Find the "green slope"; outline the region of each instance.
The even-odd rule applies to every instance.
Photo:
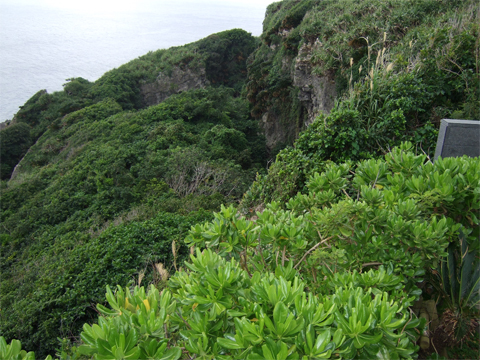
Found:
[[[154,264],[162,262],[168,270],[173,271],[172,240],[179,241],[186,230],[196,222],[210,218],[209,210],[239,199],[266,161],[265,144],[255,121],[250,118],[248,104],[239,94],[246,78],[246,59],[256,44],[255,38],[242,30],[234,30],[212,35],[196,43],[151,53],[107,73],[93,84],[79,78],[69,80],[63,91],[51,94],[41,91],[31,98],[17,114],[13,123],[2,131],[2,178],[7,179],[18,161],[22,159],[11,179],[1,183],[1,292],[0,333],[8,338],[17,338],[40,355],[53,352],[58,338],[78,333],[80,326],[96,314],[89,306],[103,298],[104,285],[126,284],[144,269],[146,282],[152,280]],[[187,69],[203,67],[211,86],[174,94],[160,104],[144,108],[140,85],[154,81],[159,71],[167,72],[176,67]],[[187,250],[180,241],[177,248],[178,257]]]

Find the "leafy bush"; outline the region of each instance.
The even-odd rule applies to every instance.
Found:
[[[99,317],[99,323],[92,326],[85,324],[81,336],[84,343],[78,350],[97,359],[112,358],[149,358],[178,359],[183,353],[201,358],[238,359],[314,359],[320,356],[324,358],[352,358],[381,355],[389,357],[410,358],[417,348],[410,341],[415,338],[415,329],[421,329],[423,325],[421,321],[410,316],[405,312],[401,301],[389,299],[388,294],[374,287],[385,277],[371,270],[368,291],[354,285],[335,287],[336,293],[330,296],[315,296],[304,292],[305,285],[295,274],[288,280],[281,275],[277,276],[270,273],[262,277],[258,271],[251,276],[234,260],[228,261],[209,250],[203,252],[197,251],[196,256],[191,255],[191,263],[185,263],[190,271],[177,273],[169,282],[169,289],[165,289],[161,294],[152,286],[146,294],[144,287],[131,289],[119,287],[115,295],[108,287],[106,296],[111,309],[99,304],[97,308],[104,317]]]
[[[411,154],[412,145],[406,143],[385,156],[385,160],[364,160],[354,168],[351,163],[339,165],[329,165],[320,176],[317,172],[307,183],[308,193],[295,196],[286,203],[287,210],[282,209],[279,202],[268,203],[263,213],[257,212],[255,221],[246,220],[232,208],[223,208],[212,223],[195,226],[185,241],[200,246],[208,246],[224,252],[236,251],[232,256],[244,262],[244,268],[261,271],[265,269],[273,271],[287,260],[293,262],[313,290],[322,285],[316,280],[342,269],[361,269],[382,264],[392,266],[396,274],[404,276],[405,283],[412,287],[424,274],[426,268],[436,268],[440,257],[445,256],[449,241],[454,241],[460,228],[468,235],[468,242],[473,249],[478,247],[479,220],[475,214],[478,210],[479,160],[465,157],[440,159],[434,163],[426,162],[426,156]]]
[[[0,315],[2,334],[8,338],[20,338],[27,349],[35,349],[37,356],[45,356],[53,351],[57,345],[57,338],[65,337],[70,338],[76,335],[84,322],[94,319],[96,315],[90,304],[103,301],[102,287],[106,284],[113,286],[118,283],[126,284],[139,278],[141,272],[145,283],[158,281],[159,275],[154,264],[162,263],[168,271],[175,272],[174,263],[180,265],[188,253],[188,249],[181,245],[179,241],[192,225],[210,218],[210,214],[205,211],[187,216],[161,213],[151,220],[132,222],[118,226],[110,226],[97,237],[93,237],[77,230],[57,235],[52,228],[52,234],[45,234],[23,254],[27,256],[43,258],[42,264],[31,258],[33,264],[26,268],[15,267],[15,253],[2,259],[2,311]],[[26,283],[20,286],[16,283],[15,278],[28,279]],[[172,251],[172,244],[176,240],[175,255]],[[30,294],[18,299],[19,293]],[[55,241],[55,236],[62,241]],[[41,324],[39,329],[36,324]]]
[[[34,352],[26,352],[25,350],[21,350],[21,342],[17,340],[12,340],[10,344],[7,344],[3,336],[0,336],[0,356],[2,359],[15,360],[34,360],[35,358]]]
[[[135,287],[133,293],[127,288],[125,293],[120,286],[115,297],[109,287],[107,287],[107,299],[112,309],[107,308],[101,305],[97,305],[98,310],[106,317],[99,317],[99,323],[92,326],[85,324],[81,336],[85,345],[80,346],[78,352],[89,356],[93,355],[97,359],[152,359],[175,360],[179,359],[181,355],[181,349],[177,347],[170,347],[167,351],[168,340],[164,325],[167,317],[175,308],[175,304],[170,304],[171,294],[165,291],[160,295],[157,289],[151,285],[147,295],[144,288]]]
[[[365,160],[353,167],[352,163],[328,166],[322,175],[313,175],[308,182],[308,194],[298,194],[289,201],[286,210],[273,201],[255,220],[247,220],[231,206],[222,208],[213,221],[192,226],[184,243],[197,248],[183,268],[177,271],[161,294],[152,286],[147,294],[143,288],[118,288],[116,296],[107,287],[107,298],[110,309],[101,304],[96,307],[105,317],[100,317],[97,325],[84,324],[80,352],[98,358],[154,358],[179,359],[183,354],[200,358],[239,359],[369,358],[382,356],[386,358],[413,358],[418,348],[415,343],[425,324],[408,309],[422,292],[415,284],[423,281],[424,269],[438,266],[450,243],[454,243],[460,229],[467,235],[461,247],[474,246],[479,223],[474,214],[478,211],[479,181],[478,159],[460,158],[439,159],[432,165],[425,156],[411,153],[412,145],[406,143],[385,156],[384,160]],[[119,235],[119,229],[111,229],[98,238],[103,245],[113,233]],[[473,258],[466,254],[465,272]],[[87,253],[92,254],[95,247],[89,247]],[[106,251],[115,249],[113,242]],[[99,257],[108,260],[108,253]],[[117,258],[128,259],[124,254]]]

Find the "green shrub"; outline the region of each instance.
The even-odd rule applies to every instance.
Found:
[[[10,344],[7,344],[3,336],[0,336],[0,358],[8,360],[34,360],[35,358],[34,352],[26,352],[25,350],[21,350],[21,342],[17,340],[12,340]]]
[[[160,295],[157,289],[151,285],[147,295],[143,287],[135,287],[133,294],[127,287],[126,292],[119,286],[115,297],[109,287],[107,287],[107,300],[112,309],[107,308],[101,305],[97,305],[97,309],[106,317],[99,317],[99,323],[92,326],[85,324],[81,336],[84,344],[77,349],[81,354],[94,355],[95,359],[153,359],[176,360],[181,357],[181,349],[177,347],[170,347],[167,351],[168,341],[165,326],[166,318],[175,310],[175,304],[170,304],[171,294],[165,291]]]
[[[231,255],[244,262],[244,268],[261,271],[265,269],[273,271],[287,260],[292,261],[313,290],[322,284],[316,280],[342,269],[358,270],[382,264],[392,266],[395,273],[403,276],[408,288],[424,276],[425,269],[435,268],[445,252],[449,242],[455,239],[461,227],[467,235],[471,248],[478,248],[479,219],[475,216],[478,210],[479,160],[466,157],[441,159],[432,164],[425,155],[415,155],[410,151],[413,145],[406,143],[386,155],[384,160],[365,160],[357,164],[355,169],[350,162],[342,165],[329,164],[320,176],[317,172],[307,183],[308,193],[292,197],[286,204],[287,210],[282,209],[279,202],[271,202],[262,213],[258,212],[256,221],[246,220],[232,208],[223,208],[212,224],[196,225],[186,239],[188,243],[215,248],[222,252],[236,251]]]
[[[190,355],[200,358],[239,359],[295,359],[336,358],[340,356],[347,359],[381,355],[387,357],[410,358],[418,348],[413,345],[415,338],[415,329],[422,329],[423,323],[405,311],[400,300],[390,300],[388,294],[374,287],[385,279],[385,273],[369,272],[371,289],[365,290],[352,284],[336,287],[336,293],[331,296],[315,296],[304,292],[305,284],[294,274],[289,281],[280,275],[254,273],[251,277],[239,265],[235,260],[228,261],[209,250],[197,251],[196,256],[191,255],[191,263],[187,263],[188,271],[177,273],[169,282],[169,290],[165,289],[161,295],[152,286],[147,295],[143,288],[136,287],[133,291],[119,287],[115,295],[107,287],[107,297],[111,310],[99,304],[98,309],[105,317],[99,317],[99,323],[92,326],[85,324],[81,336],[85,344],[79,350],[98,359],[107,358],[151,358],[156,351],[156,358],[177,359],[181,356],[180,346]]]

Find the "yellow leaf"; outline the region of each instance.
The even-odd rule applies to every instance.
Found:
[[[144,299],[146,300],[143,300],[143,302],[148,312],[149,310],[150,312],[150,305],[148,299]]]
[[[194,312],[195,312],[198,305],[198,303],[194,303],[196,304],[193,304],[192,309]]]
[[[379,184],[375,184],[375,187],[380,190],[383,189],[383,186]]]

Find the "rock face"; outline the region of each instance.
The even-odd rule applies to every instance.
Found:
[[[263,115],[261,119],[260,125],[263,130],[266,141],[266,145],[267,149],[272,150],[278,145],[287,143],[290,139],[291,135],[291,131],[295,132],[295,126],[288,126],[288,124],[283,124],[280,117],[276,114],[271,111],[266,111]]]
[[[291,143],[298,137],[298,133],[312,123],[320,113],[329,114],[333,107],[337,94],[335,80],[333,76],[318,76],[312,73],[313,68],[310,61],[313,51],[322,44],[318,42],[311,46],[304,45],[300,48],[296,57],[290,58],[284,58],[282,61],[282,69],[290,75],[291,83],[297,90],[298,103],[292,102],[289,108],[295,108],[295,116],[290,116],[287,122],[278,109],[268,108],[261,116],[261,125],[266,138],[267,149],[273,150],[276,146]]]
[[[190,68],[182,69],[179,67],[174,67],[170,74],[164,73],[160,73],[154,83],[141,85],[141,92],[143,96],[144,102],[147,106],[156,105],[163,101],[172,95],[180,93],[184,91],[204,88],[211,83],[207,80],[205,68],[192,69]]]
[[[1,130],[7,127],[10,123],[10,121],[6,121],[1,123],[0,124],[0,130]]]
[[[320,42],[316,41],[313,47],[304,45],[299,49],[299,53],[295,60],[295,65],[293,77],[293,84],[300,89],[299,95],[299,99],[303,107],[306,111],[305,122],[304,126],[310,125],[320,113],[328,114],[334,106],[334,102],[337,95],[335,81],[333,76],[326,76],[320,77],[312,74],[312,68],[310,60],[312,56],[312,51],[317,47],[321,46]]]
[[[328,115],[334,106],[337,95],[337,86],[342,86],[344,79],[336,79],[334,68],[318,76],[315,70],[323,71],[324,54],[329,52],[321,42],[329,40],[324,36],[317,36],[321,33],[315,26],[319,12],[318,1],[291,1],[273,2],[268,6],[264,22],[264,29],[260,38],[261,42],[258,48],[249,58],[248,67],[247,97],[252,105],[252,116],[260,121],[265,133],[268,149],[274,150],[294,142],[300,132],[313,122],[322,113]]]

